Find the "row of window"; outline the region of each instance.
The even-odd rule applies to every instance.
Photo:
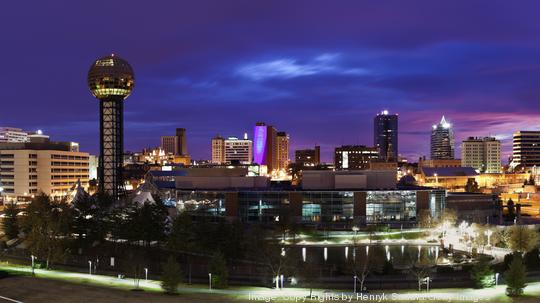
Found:
[[[50,163],[52,164],[50,165],[55,166],[89,166],[89,163],[85,162],[62,162],[54,161]]]
[[[90,158],[87,156],[80,156],[62,155],[53,155],[55,154],[51,155],[51,159],[55,159],[70,160],[87,160]]]

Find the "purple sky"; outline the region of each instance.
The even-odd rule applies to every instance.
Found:
[[[86,73],[94,59],[113,52],[129,61],[136,72],[136,87],[125,103],[125,144],[128,151],[159,145],[159,135],[173,135],[175,127],[187,127],[189,151],[194,159],[210,158],[210,138],[216,134],[241,136],[247,130],[251,138],[254,122],[264,121],[290,133],[292,149],[322,145],[324,160],[331,160],[333,147],[343,144],[372,144],[372,116],[384,108],[400,114],[400,153],[412,159],[428,154],[429,134],[432,125],[444,114],[455,127],[457,143],[467,136],[495,135],[503,139],[506,158],[512,132],[521,129],[540,129],[540,3],[536,1],[294,1],[156,1],[151,7],[143,1],[70,1],[4,1],[0,6],[0,53],[3,59],[0,68],[0,126],[16,126],[28,129],[42,129],[54,139],[80,141],[83,151],[98,152],[98,101],[91,96],[86,85]]]

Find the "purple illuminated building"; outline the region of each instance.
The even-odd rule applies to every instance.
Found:
[[[267,134],[267,125],[261,125],[261,123],[257,123],[254,129],[254,163],[261,165],[266,165],[266,154]]]
[[[254,163],[261,165],[266,165],[269,171],[273,171],[277,158],[277,141],[276,136],[277,132],[275,128],[259,121],[254,128]]]

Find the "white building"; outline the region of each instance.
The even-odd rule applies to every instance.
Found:
[[[244,134],[244,138],[240,139],[237,137],[230,137],[226,139],[219,136],[214,137],[212,140],[212,164],[224,164],[236,162],[242,164],[251,164],[253,157],[253,141],[247,138],[247,134]]]
[[[22,129],[10,127],[0,127],[0,142],[26,142],[29,140],[28,137],[28,133],[22,130]]]
[[[477,138],[475,137],[470,137],[462,142],[461,151],[461,159],[463,167],[471,167],[482,173],[501,173],[501,142],[492,137]]]
[[[245,134],[243,140],[236,137],[230,137],[224,141],[225,149],[225,162],[230,163],[234,162],[238,162],[241,164],[251,164],[253,157],[253,142],[247,138],[247,134]]]

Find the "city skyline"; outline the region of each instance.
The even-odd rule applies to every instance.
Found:
[[[520,7],[486,2],[482,11],[464,1],[434,5],[428,1],[414,1],[417,5],[402,4],[398,2],[373,7],[371,3],[352,4],[355,8],[328,7],[322,2],[308,7],[279,1],[268,7],[260,4],[240,1],[209,9],[209,2],[194,4],[171,4],[161,7],[148,8],[133,4],[130,11],[133,29],[123,31],[115,13],[121,10],[122,3],[97,4],[61,2],[33,4],[36,9],[29,14],[16,3],[6,4],[0,23],[4,28],[17,27],[19,31],[8,31],[4,38],[7,46],[1,52],[7,58],[0,79],[5,86],[0,97],[10,110],[0,115],[0,125],[42,130],[57,140],[80,141],[82,150],[97,154],[99,149],[97,103],[87,92],[84,72],[96,57],[116,53],[132,63],[138,74],[138,87],[125,105],[125,150],[138,150],[150,146],[158,146],[160,137],[179,127],[187,128],[189,149],[193,159],[210,159],[210,140],[217,133],[227,136],[247,133],[258,120],[288,131],[291,139],[291,151],[321,145],[322,161],[331,162],[334,147],[346,144],[371,145],[373,115],[384,109],[400,114],[399,152],[413,162],[421,155],[429,155],[430,126],[444,114],[455,127],[457,155],[461,140],[471,136],[495,136],[503,141],[502,159],[505,163],[510,151],[511,133],[521,130],[538,130],[537,88],[539,83],[540,47],[538,43],[540,24],[534,15],[535,2]],[[35,81],[32,89],[20,94],[29,74],[42,81]],[[104,22],[96,24],[93,12],[99,12]],[[415,8],[424,6],[429,15]],[[388,24],[390,18],[401,25]]]

